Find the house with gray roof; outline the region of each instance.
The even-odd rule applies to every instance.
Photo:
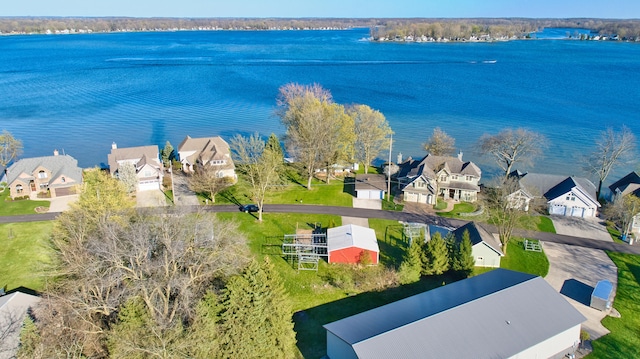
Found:
[[[496,268],[500,267],[500,261],[504,254],[501,249],[501,245],[498,239],[479,224],[474,222],[470,222],[456,229],[452,233],[457,241],[461,240],[464,232],[469,231],[469,238],[472,244],[472,255],[475,261],[475,266],[486,267],[492,267]]]
[[[108,163],[110,172],[112,176],[117,178],[119,171],[122,166],[134,166],[138,182],[136,189],[137,191],[160,190],[162,187],[163,170],[163,165],[160,159],[158,146],[154,145],[122,148],[118,148],[115,142],[112,145],[110,154],[108,154]]]
[[[509,358],[562,358],[575,351],[579,342],[581,324],[587,319],[541,277],[504,269],[496,269],[487,273],[453,283],[324,325],[327,337],[327,356],[332,359],[358,358],[362,359],[385,358],[456,358],[460,359]]]
[[[190,173],[194,172],[196,168],[201,167],[210,166],[216,169],[218,177],[222,178],[224,177],[237,178],[235,171],[235,166],[231,158],[230,148],[227,142],[219,136],[200,138],[194,138],[188,136],[178,145],[178,152],[182,166],[184,172]]]
[[[75,194],[75,188],[82,184],[82,170],[78,165],[77,160],[68,155],[60,155],[56,149],[53,156],[36,157],[20,159],[7,169],[6,174],[11,198],[24,197],[36,198],[39,193],[53,198]]]
[[[548,213],[554,215],[572,216],[576,217],[591,218],[597,216],[598,210],[601,206],[596,197],[596,186],[589,180],[583,177],[579,177],[534,173],[524,173],[516,170],[510,173],[509,176],[518,180],[520,188],[517,192],[526,194],[530,200],[534,198],[544,198],[546,202]],[[527,201],[523,209],[528,210],[529,201]]]
[[[14,291],[11,293],[0,296],[0,359],[4,359],[15,358],[20,344],[20,334],[25,317],[29,309],[37,305],[40,299],[39,297],[18,291]]]
[[[356,198],[365,199],[384,199],[387,189],[387,185],[386,176],[381,174],[357,174],[355,178],[355,186]]]
[[[400,164],[400,169],[397,175],[398,187],[402,192],[404,201],[436,205],[437,197],[441,196],[445,199],[452,199],[458,201],[475,202],[480,189],[479,184],[481,177],[481,169],[472,162],[462,160],[462,152],[457,157],[428,155],[418,161],[411,158]]]

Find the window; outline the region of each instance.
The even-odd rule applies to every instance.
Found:
[[[47,174],[44,170],[40,170],[38,174],[38,178],[42,179],[47,178]]]
[[[473,177],[471,176],[466,176],[466,181],[472,181],[473,179]]]
[[[440,175],[440,182],[445,182],[447,179],[446,175],[442,175],[441,177]]]
[[[453,180],[457,180],[458,178],[458,176],[456,175],[452,175],[451,178]]]
[[[425,186],[425,183],[423,182],[417,182],[416,185],[417,183],[417,187],[422,188],[426,187]]]
[[[63,183],[67,182],[66,181],[65,177],[61,177],[61,182]]]
[[[17,184],[15,188],[16,188],[16,193],[20,194],[23,193],[23,186],[21,184]]]

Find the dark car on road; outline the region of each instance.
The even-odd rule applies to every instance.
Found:
[[[240,211],[243,212],[247,213],[252,212],[257,212],[259,211],[259,207],[257,205],[253,204],[249,204],[245,205],[241,205],[239,208]]]

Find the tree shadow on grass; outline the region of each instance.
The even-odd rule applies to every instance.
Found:
[[[355,197],[356,195],[355,188],[356,178],[354,177],[345,177],[343,183],[343,192],[351,195]]]
[[[418,282],[393,288],[378,292],[367,292],[352,296],[295,313],[293,317],[297,340],[297,346],[305,358],[322,358],[326,353],[326,332],[323,325],[393,302],[439,287],[457,280],[453,275],[424,277]]]

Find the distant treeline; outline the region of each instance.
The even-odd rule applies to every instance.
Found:
[[[525,38],[532,32],[548,28],[564,28],[587,29],[595,36],[634,41],[640,39],[640,20],[576,19],[538,19],[510,18],[492,19],[483,18],[479,19],[393,19],[381,20],[381,24],[371,28],[371,38],[377,41],[390,40],[411,41],[428,40],[433,41],[444,40],[457,41],[474,39],[481,40]]]
[[[429,40],[502,39],[526,37],[531,32],[545,28],[579,28],[591,30],[593,34],[621,40],[640,40],[640,20],[578,19],[528,19],[524,18],[434,19],[419,18],[407,19],[366,19],[310,18],[295,19],[277,18],[164,18],[90,17],[0,17],[0,33],[5,34],[85,33],[90,32],[145,31],[197,30],[264,30],[317,29],[346,29],[358,27],[367,27],[371,29],[371,39],[376,40],[397,40],[408,41],[428,38]]]

